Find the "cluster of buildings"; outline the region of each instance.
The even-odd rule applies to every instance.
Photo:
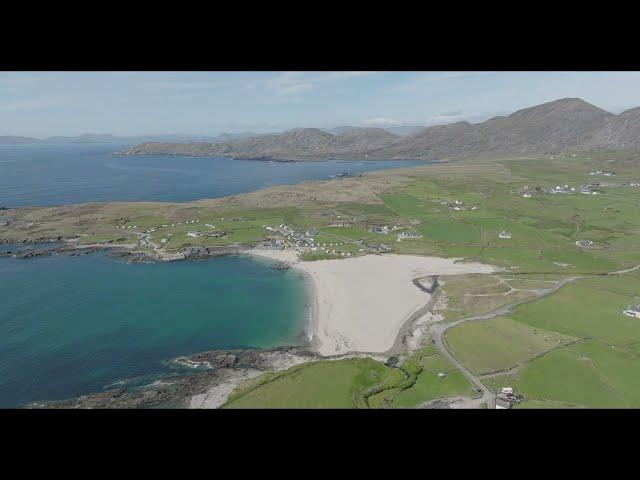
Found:
[[[465,204],[466,203],[460,200],[456,200],[452,202],[445,200],[444,200],[439,203],[442,205],[447,206],[457,211],[470,210],[477,210],[478,207],[474,205],[470,207]]]
[[[548,193],[555,194],[573,194],[577,193],[577,189],[575,187],[571,187],[568,185],[555,185],[557,186],[551,188]]]
[[[316,243],[313,237],[316,233],[315,231],[302,231],[291,228],[283,223],[275,227],[267,226],[262,226],[267,230],[277,235],[269,241],[276,248],[284,248],[287,243],[296,248],[296,250],[305,249],[317,249]]]
[[[495,409],[509,409],[515,404],[519,403],[523,397],[518,395],[514,392],[513,387],[502,387],[496,392]]]

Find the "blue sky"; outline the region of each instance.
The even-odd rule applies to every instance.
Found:
[[[225,132],[253,131],[257,132],[280,131],[300,126],[326,128],[345,125],[378,126],[443,124],[461,120],[477,121],[562,97],[578,97],[615,113],[640,105],[640,72],[0,72],[0,135],[20,135],[40,137],[88,133],[110,133],[118,135],[167,134],[199,134],[213,135]]]

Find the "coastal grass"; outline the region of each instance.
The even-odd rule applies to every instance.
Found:
[[[532,327],[505,317],[497,317],[491,319],[464,323],[448,330],[445,335],[445,340],[454,356],[470,370],[478,375],[505,370],[527,361],[545,352],[575,340],[574,338],[554,332]]]
[[[375,385],[384,384],[396,371],[372,359],[355,358],[343,360],[313,362],[294,367],[281,374],[266,374],[265,378],[259,377],[248,386],[241,386],[239,391],[230,397],[223,408],[355,408],[361,404],[361,398],[364,392]]]
[[[408,358],[397,368],[392,368],[380,362],[367,358],[317,361],[296,366],[284,371],[266,373],[243,383],[230,395],[223,408],[381,408],[414,407],[438,398],[457,395],[473,397],[475,393],[464,376],[430,346],[415,353]],[[439,372],[447,372],[446,377],[438,377]]]
[[[422,357],[420,361],[422,368],[418,374],[415,383],[409,388],[399,391],[390,398],[385,398],[386,404],[394,408],[410,408],[419,406],[439,398],[461,396],[473,398],[477,395],[469,382],[460,371],[456,369],[440,354],[436,353]],[[446,376],[438,376],[439,373]]]
[[[440,276],[440,299],[445,300],[443,304],[438,303],[433,311],[443,316],[444,320],[448,322],[493,311],[499,308],[536,297],[543,290],[552,288],[561,277],[556,275],[532,275],[506,276],[502,274],[485,275],[477,274],[469,275],[447,276]]]

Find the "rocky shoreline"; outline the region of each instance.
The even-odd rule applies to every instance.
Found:
[[[134,250],[131,245],[123,245],[112,242],[103,244],[79,245],[72,240],[59,237],[54,239],[46,238],[41,238],[33,240],[26,240],[19,242],[11,242],[5,239],[0,239],[0,245],[16,245],[16,249],[10,249],[0,252],[0,257],[10,257],[18,259],[26,259],[47,256],[54,254],[58,254],[70,256],[79,256],[99,252],[107,252],[110,256],[124,259],[129,263],[151,263],[161,261],[192,260],[201,260],[215,257],[241,254],[247,247],[243,245],[237,245],[214,247],[186,247],[184,252],[174,254],[163,252]],[[32,245],[38,245],[31,249]]]
[[[257,372],[253,375],[263,372],[284,369],[298,364],[314,360],[317,356],[302,347],[289,347],[285,346],[272,349],[220,350],[212,350],[176,358],[172,362],[181,366],[204,370],[196,373],[171,375],[146,386],[132,389],[116,388],[65,400],[30,403],[25,408],[38,409],[149,408],[190,408],[192,398],[197,395],[203,396],[223,384],[238,383],[249,377],[248,372]],[[224,403],[226,395],[218,403]]]

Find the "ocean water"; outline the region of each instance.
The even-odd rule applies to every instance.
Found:
[[[102,254],[77,257],[54,256],[20,260],[0,256],[0,407],[15,407],[34,401],[63,399],[98,391],[113,384],[135,385],[148,383],[173,371],[171,358],[210,349],[255,347],[262,348],[301,343],[307,317],[305,284],[295,271],[279,272],[260,261],[241,257],[227,257],[198,262],[180,262],[130,265]],[[0,146],[0,206],[58,205],[94,201],[186,201],[230,195],[279,184],[294,184],[305,180],[326,179],[338,173],[358,174],[366,171],[420,165],[424,162],[326,162],[280,163],[208,158],[151,156],[119,157],[110,155],[131,145],[108,144]],[[0,245],[0,251],[16,250],[16,246]]]
[[[180,355],[220,348],[270,347],[303,343],[308,313],[306,306],[306,285],[295,271],[278,272],[265,263],[244,257],[223,257],[205,261],[144,264],[127,264],[103,253],[77,257],[56,255],[24,260],[0,257],[0,407],[15,407],[32,401],[62,399],[97,391],[120,381],[150,383],[153,379],[173,371],[169,360]]]
[[[45,206],[87,202],[122,201],[188,201],[206,198],[214,198],[256,190],[260,188],[281,184],[293,184],[308,180],[330,179],[332,175],[346,172],[357,174],[368,171],[419,165],[425,162],[413,161],[349,162],[339,161],[284,163],[234,160],[220,157],[132,156],[112,156],[113,152],[124,150],[132,145],[100,144],[39,144],[35,145],[0,145],[0,206],[11,207],[32,205]]]

